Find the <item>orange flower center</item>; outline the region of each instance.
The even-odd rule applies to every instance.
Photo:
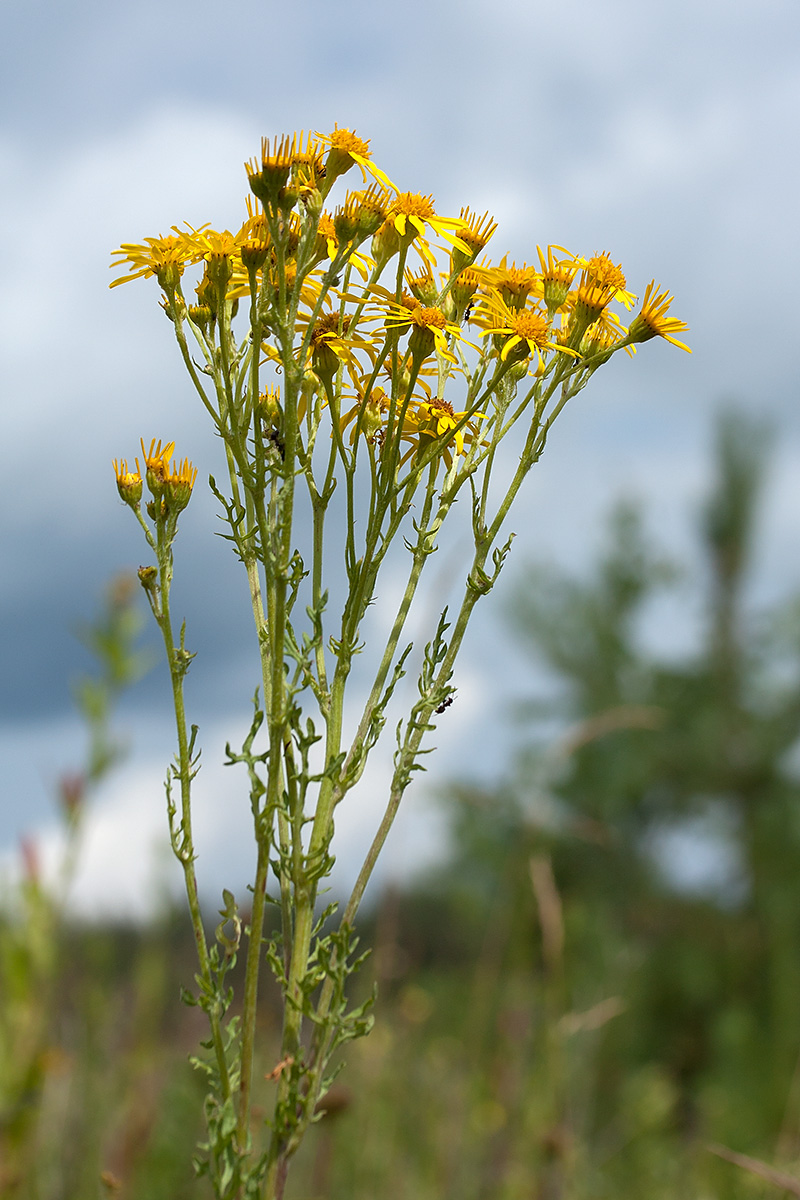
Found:
[[[432,195],[424,196],[416,193],[402,192],[397,195],[392,204],[390,216],[397,216],[402,215],[419,217],[425,221],[436,216]]]
[[[436,307],[429,307],[425,308],[419,307],[414,310],[412,320],[415,325],[421,328],[427,328],[446,329],[446,319],[442,311]]]
[[[335,128],[327,139],[332,149],[336,149],[342,153],[354,153],[365,158],[369,158],[369,142],[360,138],[353,132],[347,129],[341,129]]]
[[[339,314],[332,312],[324,315],[318,319],[314,327],[311,339],[312,346],[317,346],[333,338],[339,337]],[[341,337],[346,335],[350,319],[348,315],[344,317]]]
[[[586,280],[600,287],[606,287],[621,290],[625,288],[626,284],[625,276],[620,266],[614,265],[607,253],[590,258],[585,271]]]
[[[512,325],[513,333],[529,342],[533,342],[537,345],[542,346],[548,341],[550,330],[549,325],[545,318],[534,312],[525,311],[517,315]]]

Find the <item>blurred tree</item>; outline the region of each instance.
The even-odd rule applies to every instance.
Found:
[[[546,905],[530,874],[531,862],[551,861],[565,927],[562,1006],[581,1011],[617,995],[626,1015],[607,1023],[598,1060],[596,1121],[612,1129],[638,1070],[656,1067],[674,1094],[669,1119],[682,1136],[701,1133],[744,1149],[776,1150],[784,1160],[800,1154],[800,1019],[800,782],[791,761],[800,731],[800,601],[753,616],[747,602],[756,546],[758,502],[768,463],[769,436],[762,424],[730,412],[718,420],[714,487],[699,519],[706,596],[701,644],[691,658],[665,663],[648,647],[642,628],[656,593],[679,576],[651,545],[636,507],[622,503],[612,516],[608,548],[590,579],[576,580],[552,570],[532,571],[512,613],[516,635],[553,679],[555,694],[526,705],[527,746],[499,788],[453,787],[447,797],[455,838],[454,858],[435,886],[441,895],[452,887],[470,921],[485,925],[486,962],[492,959],[494,979],[527,962],[548,977]],[[553,743],[554,713],[563,735]],[[687,869],[694,865],[695,886],[687,886]]]

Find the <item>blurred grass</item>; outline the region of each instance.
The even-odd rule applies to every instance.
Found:
[[[532,574],[514,612],[518,638],[559,683],[556,700],[526,705],[525,744],[505,777],[489,788],[453,783],[444,796],[452,831],[452,857],[410,888],[387,891],[361,922],[361,942],[374,950],[355,987],[379,986],[374,1033],[347,1048],[345,1069],[327,1097],[290,1177],[286,1200],[738,1200],[780,1194],[775,1185],[708,1150],[716,1142],[800,1176],[800,781],[793,763],[800,727],[800,603],[753,615],[746,604],[757,528],[757,500],[767,461],[767,439],[752,421],[727,417],[720,425],[714,488],[697,527],[705,559],[705,628],[701,646],[682,662],[661,662],[640,637],[641,617],[653,595],[676,578],[628,505],[614,515],[606,553],[590,575],[577,581],[551,571]],[[205,1034],[203,1014],[178,1002],[195,971],[189,924],[178,911],[145,928],[70,926],[30,866],[22,884],[0,909],[0,1194],[3,1200],[181,1200],[210,1194],[192,1175],[191,1156],[202,1127],[202,1080],[187,1063]],[[256,1098],[260,1119],[271,1110],[279,1043],[280,999],[264,971]],[[710,830],[711,882],[682,885],[674,863],[701,829]]]
[[[708,1141],[731,1141],[774,1162],[783,1122],[765,1119],[782,1107],[760,1086],[759,1062],[724,1054],[696,1091],[686,1092],[666,1061],[636,1059],[636,1022],[635,967],[617,967],[618,993],[579,1011],[563,1010],[533,951],[530,963],[511,966],[494,939],[504,932],[491,922],[477,961],[425,962],[417,920],[424,909],[416,897],[388,895],[365,939],[376,938],[375,967],[382,976],[375,1031],[348,1050],[346,1069],[324,1102],[325,1112],[300,1152],[287,1194],[295,1199],[366,1200],[379,1196],[400,1200],[516,1200],[525,1197],[747,1197],[768,1195],[775,1190],[707,1153]],[[205,1182],[194,1182],[190,1161],[201,1126],[202,1085],[187,1063],[205,1032],[196,1012],[178,1003],[179,984],[192,976],[192,942],[188,925],[177,916],[147,930],[82,928],[70,931],[55,1020],[34,1083],[24,1099],[31,1124],[17,1182],[6,1176],[0,1196],[82,1200],[104,1195],[161,1200],[208,1196]],[[278,1060],[279,1009],[275,1002],[264,1013],[260,1035],[260,1091],[263,1109],[275,1085],[264,1078]],[[796,1135],[791,1151],[780,1154],[784,1168],[797,1160]],[[723,1030],[722,1035],[742,1039],[742,1030]],[[5,1164],[9,1126],[3,1128]]]

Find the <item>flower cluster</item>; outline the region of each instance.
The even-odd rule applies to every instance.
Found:
[[[144,479],[153,498],[148,504],[148,512],[154,520],[157,514],[175,516],[188,505],[197,477],[197,471],[186,457],[179,463],[170,463],[175,447],[174,442],[170,442],[162,447],[162,443],[153,439],[147,451],[142,439],[141,446],[143,459],[145,466]],[[129,472],[127,460],[114,460],[113,464],[120,498],[133,509],[138,511],[143,491],[143,474],[137,457],[135,472]]]
[[[536,247],[537,265],[480,259],[497,226],[491,217],[463,208],[457,218],[439,215],[432,196],[400,191],[373,161],[368,141],[338,126],[329,135],[296,134],[262,142],[261,155],[245,164],[250,190],[245,218],[237,231],[173,226],[170,234],[119,247],[115,265],[123,271],[111,285],[154,275],[164,292],[164,307],[210,354],[220,339],[219,324],[232,319],[241,300],[247,298],[265,363],[279,370],[289,344],[300,372],[311,372],[341,429],[350,423],[373,446],[384,445],[390,420],[399,439],[425,429],[441,447],[463,452],[463,432],[478,414],[431,421],[428,411],[453,412],[443,387],[456,375],[468,395],[461,414],[471,409],[470,383],[476,374],[473,358],[494,360],[496,369],[528,367],[534,379],[555,373],[584,379],[620,349],[634,354],[636,344],[659,336],[688,351],[676,336],[688,326],[668,313],[673,297],[651,281],[639,311],[626,327],[616,306],[628,312],[636,301],[621,267],[605,252],[584,259],[559,246]],[[361,173],[362,188],[347,192],[335,207],[325,207],[336,181],[355,168]],[[365,413],[356,421],[352,407],[343,414],[347,385]],[[186,294],[183,275],[190,266],[199,270],[193,297]],[[436,390],[419,391],[422,375],[437,374]],[[477,330],[477,346],[465,337],[467,322]],[[412,250],[422,265],[416,273],[407,265]],[[386,268],[395,282],[389,287],[379,282]],[[133,477],[120,488],[135,492]]]

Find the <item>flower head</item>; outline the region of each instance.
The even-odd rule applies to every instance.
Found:
[[[384,188],[377,188],[374,184],[364,191],[348,192],[343,203],[334,213],[333,224],[339,242],[354,242],[358,243],[375,234],[386,218],[392,200]]]
[[[394,198],[384,223],[376,234],[373,243],[373,253],[377,261],[386,261],[404,245],[415,243],[422,257],[435,267],[437,262],[425,238],[429,228],[467,256],[471,254],[469,246],[454,233],[460,222],[452,218],[445,218],[436,214],[432,196],[402,191]]]
[[[485,418],[485,413],[474,412],[467,422],[467,411],[456,412],[448,401],[439,396],[430,396],[425,400],[414,400],[407,410],[404,433],[405,437],[412,430],[419,434],[417,443],[419,452],[423,452],[428,447],[420,438],[442,439],[443,447],[443,455],[448,466],[452,463],[452,454],[449,448],[451,442],[455,444],[456,455],[463,453],[465,441],[471,441],[478,433],[477,421]]]
[[[508,305],[497,292],[485,298],[474,318],[484,329],[481,336],[493,335],[497,339],[495,343],[499,348],[501,339],[505,339],[500,350],[501,361],[516,361],[529,357],[536,357],[540,367],[542,363],[542,352],[549,349],[563,351],[574,355],[574,351],[568,350],[556,340],[549,320],[544,314],[533,309],[516,310]]]
[[[342,434],[351,422],[353,426],[350,435],[350,444],[354,443],[358,434],[362,433],[370,445],[380,444],[383,433],[385,416],[389,413],[391,405],[389,398],[383,387],[373,386],[367,395],[359,391],[357,403],[342,416],[339,424]]]
[[[673,299],[668,291],[659,291],[654,280],[646,287],[641,310],[633,320],[628,330],[626,341],[631,344],[646,341],[658,336],[691,354],[691,348],[671,335],[689,329],[688,323],[666,315]]]
[[[457,340],[461,339],[461,331],[458,325],[448,321],[442,309],[434,305],[426,306],[415,297],[404,292],[402,304],[397,304],[391,300],[387,304],[388,314],[385,319],[385,326],[387,330],[394,328],[403,331],[410,330],[409,348],[416,359],[423,360],[436,350],[441,356],[456,362],[448,347],[448,336]]]
[[[541,268],[541,293],[551,317],[560,308],[564,305],[579,267],[579,261],[561,246],[547,246],[546,258],[541,248],[536,246]],[[556,258],[553,254],[554,250],[562,252],[566,257]]]
[[[276,205],[279,192],[287,184],[291,172],[293,159],[297,151],[297,134],[293,134],[290,141],[289,135],[284,135],[279,139],[275,138],[271,148],[269,138],[263,137],[261,141],[261,161],[254,159],[245,162],[245,168],[250,188],[265,207]],[[301,131],[300,137],[301,147],[303,135]]]
[[[280,419],[281,413],[280,388],[275,385],[268,385],[264,391],[259,394],[257,409],[262,418],[268,426],[276,425]]]
[[[412,295],[421,305],[435,305],[440,290],[439,285],[434,278],[430,265],[426,262],[416,274],[407,268],[404,277]]]
[[[582,268],[578,288],[577,302],[591,308],[597,308],[597,315],[613,300],[619,300],[629,310],[636,298],[634,294],[626,289],[626,279],[620,264],[614,264],[606,251],[587,260],[583,259],[578,260],[578,265]]]
[[[204,262],[206,275],[213,285],[224,294],[236,266],[240,260],[240,248],[238,237],[226,230],[220,232],[203,225],[199,230],[187,225],[188,232],[181,235],[192,256],[192,261]]]
[[[320,145],[330,147],[325,162],[325,170],[330,184],[340,175],[345,173],[354,165],[359,165],[365,184],[368,173],[386,189],[397,192],[397,188],[386,175],[371,159],[368,140],[361,139],[354,132],[344,128],[340,129],[335,125],[334,130],[329,135],[317,134]]]
[[[147,485],[152,494],[157,497],[163,493],[164,485],[169,473],[169,461],[174,451],[175,445],[174,440],[162,446],[161,440],[152,439],[149,450],[145,450],[143,439],[140,440],[145,467]]]
[[[189,502],[198,472],[188,458],[184,458],[181,462],[172,464],[168,467],[165,477],[164,498],[172,511],[178,512],[185,508]]]
[[[136,471],[131,473],[128,469],[128,461],[123,459],[119,461],[115,459],[113,465],[119,494],[122,500],[133,508],[137,508],[141,500],[143,485],[138,459],[135,459]]]
[[[513,262],[509,265],[505,254],[497,267],[483,267],[479,269],[486,283],[497,292],[507,306],[512,309],[519,310],[523,308],[529,296],[537,287],[538,275],[533,267],[528,267],[524,262],[520,268]]]
[[[335,259],[339,251],[340,244],[335,219],[340,210],[333,215],[327,212],[322,212],[318,221],[315,254],[315,262],[321,262],[324,258]],[[370,268],[373,264],[371,259],[354,248],[346,255],[346,261],[357,269],[364,281],[368,277]]]
[[[467,207],[461,209],[459,219],[455,227],[455,234],[459,242],[468,248],[466,252],[455,244],[451,255],[452,271],[456,272],[471,264],[488,243],[496,230],[497,224],[487,211],[480,218]]]
[[[327,386],[331,381],[341,365],[345,365],[352,376],[358,372],[358,362],[355,356],[355,350],[364,351],[370,356],[373,352],[373,345],[370,339],[359,336],[355,331],[350,332],[350,317],[345,315],[340,326],[339,312],[333,311],[324,314],[317,319],[311,330],[309,341],[311,366],[313,370]],[[299,329],[302,322],[298,322]],[[306,322],[306,336],[308,327]]]
[[[111,264],[112,269],[124,267],[126,263],[133,269],[113,281],[109,286],[114,287],[131,280],[144,277],[155,276],[164,291],[174,291],[187,262],[193,261],[193,251],[180,236],[169,235],[165,237],[145,238],[143,244],[122,244],[120,249],[112,252],[112,256],[119,259]]]
[[[625,330],[614,313],[605,310],[597,320],[584,333],[579,346],[580,353],[593,370],[607,361],[615,351],[624,347],[628,355],[635,355],[635,347],[625,344]]]

